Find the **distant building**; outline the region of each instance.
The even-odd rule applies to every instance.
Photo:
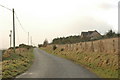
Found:
[[[92,40],[97,39],[102,37],[102,35],[98,32],[96,30],[94,31],[82,32],[81,33],[81,38],[87,40]]]

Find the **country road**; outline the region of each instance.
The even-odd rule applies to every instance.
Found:
[[[98,78],[95,74],[86,69],[79,65],[74,63],[71,61],[55,56],[51,54],[49,54],[44,51],[37,48],[35,48],[34,51],[35,59],[33,64],[30,68],[29,70],[22,74],[16,77],[17,78]]]

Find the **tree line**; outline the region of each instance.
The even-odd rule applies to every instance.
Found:
[[[55,38],[53,39],[51,44],[69,44],[81,42],[90,41],[94,41],[92,40],[86,40],[81,38],[80,35],[74,35],[76,36],[71,36],[65,37]],[[120,37],[120,34],[119,33],[115,33],[113,30],[109,30],[108,32],[101,36],[103,37],[97,39],[93,39],[96,40],[109,38]]]
[[[48,41],[46,38],[45,41],[42,43],[44,44],[38,44],[38,47],[45,47],[49,44],[70,44],[82,42],[91,41],[103,39],[112,38],[116,37],[120,37],[120,33],[116,33],[112,30],[109,30],[108,32],[103,35],[101,35],[103,36],[97,39],[87,40],[80,37],[80,35],[69,36],[65,37],[54,38],[51,43],[48,43]]]

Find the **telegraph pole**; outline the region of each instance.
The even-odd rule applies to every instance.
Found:
[[[11,45],[12,37],[11,39],[12,35],[12,30],[10,30],[10,36],[9,34],[10,40],[10,47],[11,49]]]
[[[31,37],[31,47],[32,45],[32,35]]]
[[[29,44],[29,31],[28,33],[28,46]]]
[[[13,13],[13,42],[14,52],[15,54],[15,23],[14,12],[14,8],[12,9]]]

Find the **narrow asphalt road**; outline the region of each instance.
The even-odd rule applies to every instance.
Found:
[[[37,48],[35,48],[34,51],[35,59],[33,64],[30,68],[29,70],[22,74],[16,77],[17,78],[99,78],[96,75],[83,67],[77,64],[76,64],[71,61],[55,56],[51,54],[49,54],[44,51]]]

